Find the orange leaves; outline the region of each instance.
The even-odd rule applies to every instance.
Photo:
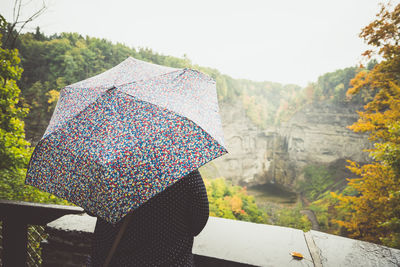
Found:
[[[350,86],[351,84],[352,88],[348,88],[350,89],[346,92],[346,96],[350,96],[358,93],[362,87],[363,88],[366,84],[367,85],[369,81],[368,78],[368,73],[366,70],[362,70],[364,71],[360,71],[350,82]]]
[[[360,35],[368,44],[375,46],[384,59],[370,71],[360,72],[351,82],[352,87],[347,92],[348,97],[359,93],[374,96],[364,107],[365,111],[359,112],[359,120],[348,128],[356,132],[368,132],[371,140],[375,142],[373,148],[368,150],[374,162],[362,165],[349,161],[349,169],[359,178],[348,179],[348,186],[357,192],[357,195],[332,194],[338,201],[336,208],[344,214],[344,218],[334,222],[347,229],[350,236],[378,243],[382,242],[387,245],[400,247],[400,220],[398,220],[400,212],[400,194],[395,193],[400,191],[400,79],[399,75],[400,71],[400,4],[390,11],[391,5],[383,5],[377,19],[363,29]],[[372,51],[367,50],[363,56],[371,57]]]
[[[356,174],[356,175],[361,176],[361,172],[362,172],[360,169],[360,165],[357,163],[353,161],[349,160],[347,160],[347,163],[351,164],[347,166],[346,166],[349,170]]]
[[[348,186],[354,188],[359,194],[355,196],[338,195],[332,192],[333,197],[339,200],[339,204],[335,207],[344,212],[345,220],[334,220],[334,222],[346,228],[349,233],[350,237],[359,238],[369,241],[380,243],[379,237],[384,236],[386,232],[384,228],[380,227],[381,223],[392,216],[394,201],[390,196],[394,191],[399,190],[399,185],[395,181],[394,174],[390,167],[377,163],[366,164],[361,166],[354,162],[350,162],[349,169],[353,172],[362,177],[350,179]]]
[[[366,51],[362,53],[363,58],[364,57],[367,57],[368,59],[372,57],[373,51],[371,50],[366,50]]]
[[[304,258],[304,257],[301,253],[297,252],[292,252],[290,253],[293,258],[298,259],[300,260]]]
[[[233,186],[223,178],[216,178],[211,180],[205,179],[205,183],[210,206],[210,216],[213,216],[231,219],[236,219],[260,223],[268,223],[268,215],[258,208],[253,197],[248,195],[245,187]]]
[[[400,18],[400,5],[395,6],[392,11],[391,3],[384,5],[382,3],[380,11],[377,15],[377,19],[362,29],[362,31],[359,36],[364,39],[366,43],[375,47],[379,48],[378,53],[382,55],[385,58],[390,58],[395,54],[391,52],[392,48],[398,46],[400,37],[398,33],[399,33]]]
[[[361,90],[367,90],[371,88],[375,88],[379,90],[371,101],[364,107],[365,111],[359,113],[360,118],[357,122],[350,126],[348,128],[356,132],[369,132],[371,140],[387,141],[390,138],[389,129],[393,123],[400,121],[400,81],[391,80],[390,78],[376,73],[378,71],[382,69],[381,62],[374,70],[368,73],[364,72],[360,72],[350,83],[354,86],[348,90],[347,94],[349,95],[357,93]]]
[[[227,196],[223,199],[228,202],[232,211],[236,214],[242,213],[243,215],[244,211],[242,208],[243,204],[242,200],[239,196],[235,195],[233,196]]]

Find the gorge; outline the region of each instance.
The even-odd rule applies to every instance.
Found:
[[[229,154],[217,159],[214,163],[219,175],[224,177],[236,184],[248,186],[261,185],[271,183],[276,183],[292,190],[296,189],[296,184],[303,179],[303,168],[308,165],[321,165],[335,168],[340,175],[347,175],[345,166],[348,159],[363,163],[368,162],[368,153],[362,151],[370,146],[366,135],[353,132],[345,127],[354,123],[358,119],[357,110],[361,110],[363,106],[343,103],[338,104],[331,101],[323,101],[315,102],[302,108],[287,121],[278,126],[269,126],[265,129],[260,129],[247,117],[244,109],[240,102],[220,104],[222,122]]]

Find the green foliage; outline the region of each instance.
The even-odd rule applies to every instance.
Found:
[[[0,48],[0,111],[1,109],[0,118],[0,171],[5,173],[16,172],[26,164],[30,154],[29,144],[24,138],[24,124],[22,118],[27,114],[27,109],[20,106],[19,99],[20,91],[15,81],[21,77],[22,69],[19,65],[20,61],[17,49],[12,50]]]
[[[16,82],[21,76],[23,70],[20,66],[20,60],[17,49],[11,49],[0,48],[0,112],[0,199],[20,200],[37,202],[66,203],[66,202],[46,193],[40,191],[24,184],[26,169],[32,150],[29,143],[25,139],[24,123],[22,120],[28,112],[28,108],[21,106],[20,99],[20,90]],[[4,22],[2,16],[0,21]],[[0,40],[3,38],[0,33]],[[0,24],[4,28],[5,24]],[[0,47],[2,47],[1,40]]]
[[[325,192],[334,184],[334,180],[332,179],[332,175],[327,168],[323,166],[313,165],[309,165],[304,168],[304,181],[300,181],[299,184],[300,191],[304,193],[307,198],[312,201],[317,200],[321,194]]]
[[[311,223],[308,219],[307,216],[300,213],[302,207],[300,204],[292,208],[282,208],[276,211],[275,219],[275,223],[274,224],[281,226],[289,227],[303,230],[304,231],[309,231],[311,228]]]
[[[321,231],[327,232],[333,234],[346,235],[346,230],[341,226],[334,221],[344,217],[344,212],[339,211],[334,208],[338,201],[333,195],[340,194],[351,195],[353,196],[359,194],[352,188],[347,185],[347,180],[342,177],[347,177],[352,173],[345,169],[345,163],[343,160],[339,160],[327,166],[315,165],[308,165],[303,170],[304,176],[304,180],[298,183],[298,186],[304,202],[306,203],[311,202],[306,208],[313,211],[317,218]]]
[[[31,186],[28,186],[24,184],[26,172],[26,168],[14,168],[12,169],[0,169],[0,199],[16,200],[23,201],[33,202],[48,203],[68,205],[72,205],[72,204],[62,199],[56,197],[50,194],[39,190]]]
[[[329,99],[337,103],[346,102],[346,93],[350,85],[351,80],[359,70],[355,67],[351,67],[349,68],[341,69],[331,73],[327,73],[319,77],[316,86],[316,95],[319,96],[320,100]]]
[[[333,208],[337,201],[329,192],[324,193],[319,199],[311,203],[311,204],[308,208],[313,211],[317,218],[320,228],[320,230],[326,232],[334,234],[339,234],[340,229],[337,225],[332,222],[332,218],[338,219],[338,215],[335,209]]]
[[[205,179],[205,181],[210,207],[210,216],[213,216],[230,219],[248,221],[258,223],[269,223],[268,215],[264,212],[260,210],[255,202],[254,197],[247,195],[246,188],[238,186],[233,186],[226,182],[225,178],[217,178],[211,180]]]

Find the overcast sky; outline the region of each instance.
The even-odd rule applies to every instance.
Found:
[[[127,1],[119,0],[106,1],[102,0],[49,0],[48,9],[41,17],[28,25],[28,30],[33,30],[37,25],[47,34],[66,32],[76,32],[94,37],[105,38],[114,42],[120,42],[132,47],[148,47],[159,53],[181,57],[185,54],[196,64],[216,68],[222,72],[236,78],[243,78],[260,81],[264,80],[285,83],[294,83],[304,86],[310,81],[315,81],[319,75],[341,68],[357,65],[361,59],[360,55],[367,47],[358,36],[362,28],[374,19],[379,9],[378,0],[244,0],[240,1],[230,0],[158,0]],[[0,13],[8,20],[12,20],[13,0],[0,0]],[[22,16],[30,15],[34,9],[42,1],[32,0],[31,4],[24,7]],[[399,1],[392,1],[395,5]]]

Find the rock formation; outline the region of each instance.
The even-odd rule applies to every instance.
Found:
[[[219,174],[230,180],[235,184],[248,185],[255,185],[275,182],[293,189],[298,179],[302,179],[302,169],[306,166],[312,164],[322,164],[326,166],[343,159],[350,159],[359,162],[368,162],[368,154],[362,150],[368,148],[370,144],[365,134],[355,133],[345,127],[354,123],[358,118],[356,111],[363,108],[359,106],[339,105],[328,102],[318,102],[305,107],[292,116],[290,120],[277,127],[272,126],[264,130],[260,129],[251,122],[240,103],[222,103],[221,108],[221,116],[229,154],[215,161]]]

